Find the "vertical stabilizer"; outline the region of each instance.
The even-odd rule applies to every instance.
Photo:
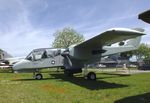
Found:
[[[106,56],[119,53],[129,51],[138,49],[139,45],[140,45],[141,37],[142,36],[137,37],[132,39],[130,39],[124,44],[126,45],[116,47],[106,46],[102,49],[106,50],[106,52],[102,54],[102,56]]]
[[[141,37],[141,36],[131,39],[129,39],[125,45],[126,46],[132,46],[136,48],[140,45]]]
[[[139,36],[128,40],[125,46],[132,46],[136,48],[138,48],[139,44],[140,46],[141,36]],[[142,28],[134,28],[132,29],[140,32],[144,32],[144,29]]]

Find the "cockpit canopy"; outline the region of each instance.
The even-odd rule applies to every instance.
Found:
[[[47,48],[43,48],[41,49],[36,49],[31,52],[26,58],[26,59],[31,61],[35,61],[47,58],[54,58],[56,56],[61,55],[61,53],[66,49],[61,49]]]

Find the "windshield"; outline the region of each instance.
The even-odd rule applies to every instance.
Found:
[[[47,56],[46,51],[41,50],[39,51],[35,51],[33,52],[34,58],[34,60],[39,60],[43,58],[46,58]]]
[[[61,54],[61,50],[59,49],[48,49],[46,50],[47,52],[47,56],[51,58],[52,58]]]
[[[25,58],[28,60],[34,61],[35,59],[35,61],[38,60],[42,59],[43,58],[47,58],[47,54],[46,50],[42,49],[40,50],[34,50]]]
[[[38,50],[34,50],[25,58],[28,60],[34,61],[46,58],[55,58],[53,57],[57,56],[61,54],[61,50],[59,49],[36,49]]]
[[[33,56],[32,51],[25,59],[29,60],[33,60]]]

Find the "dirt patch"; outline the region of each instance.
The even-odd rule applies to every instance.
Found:
[[[18,75],[14,75],[12,78],[12,80],[17,80],[22,78]]]
[[[43,89],[48,92],[62,93],[66,93],[67,92],[66,89],[65,89],[61,87],[56,86],[51,84],[44,84],[46,85],[42,85],[42,89]]]

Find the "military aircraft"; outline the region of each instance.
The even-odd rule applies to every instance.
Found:
[[[12,57],[10,58],[4,58],[3,60],[3,64],[4,62],[7,66],[7,64],[11,66],[16,63],[24,59],[26,57]]]
[[[12,57],[10,58],[5,58],[1,60],[0,61],[0,68],[10,68],[16,63],[24,59],[26,57]]]
[[[82,68],[86,67],[86,65],[100,61],[101,57],[107,56],[110,55],[117,53],[128,51],[132,50],[137,49],[138,45],[139,45],[141,36],[145,34],[138,29],[132,30],[134,29],[120,28],[113,28],[108,30],[107,30],[92,38],[79,44],[73,45],[67,48],[45,48],[35,49],[23,60],[14,64],[13,67],[14,72],[33,72],[34,78],[39,80],[43,78],[42,74],[40,72],[41,69],[45,68],[62,67],[60,68],[64,69],[64,74],[68,76],[73,76],[74,73],[78,73],[82,72]],[[115,47],[107,46],[121,41],[127,40],[128,39],[129,39],[126,44],[122,45],[124,46]],[[86,77],[91,80],[95,80],[96,79],[96,75],[94,72],[91,72],[87,73]]]
[[[0,50],[0,68],[8,68],[12,67],[12,65],[16,63],[17,62],[18,62],[26,57],[13,57],[12,55],[1,49]]]

